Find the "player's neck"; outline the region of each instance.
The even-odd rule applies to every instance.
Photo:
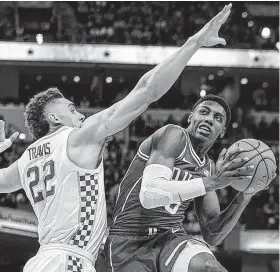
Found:
[[[211,147],[212,145],[194,137],[191,135],[190,131],[187,130],[193,148],[196,153],[199,157],[201,159],[205,156]]]
[[[53,133],[62,127],[62,125],[59,125],[55,126],[51,126],[48,133],[46,134],[48,135]]]

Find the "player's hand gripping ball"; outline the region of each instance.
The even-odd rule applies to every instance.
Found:
[[[276,176],[276,168],[277,168],[275,156],[269,147],[264,143],[258,140],[254,139],[243,139],[230,146],[227,152],[232,149],[240,148],[242,151],[234,154],[231,159],[237,158],[252,157],[249,161],[245,162],[243,166],[255,165],[254,172],[250,175],[252,175],[252,179],[247,181],[238,181],[234,182],[231,186],[235,189],[242,192],[251,193],[255,193],[268,187],[269,185]]]

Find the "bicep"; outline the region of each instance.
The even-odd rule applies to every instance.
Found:
[[[207,192],[204,196],[198,197],[194,199],[195,208],[197,216],[199,220],[200,225],[207,225],[207,223],[220,214],[220,206],[217,194],[215,191],[210,191],[212,192]]]
[[[78,130],[77,135],[83,135],[83,140],[88,141],[102,141],[107,137],[112,135],[122,130],[128,126],[133,120],[141,114],[147,109],[149,105],[148,100],[146,95],[146,91],[144,88],[140,89],[134,90],[123,99],[113,105],[107,109],[103,110],[96,114],[87,118],[83,124],[82,128]]]
[[[1,175],[0,176],[0,192],[3,193],[7,193],[19,190],[21,187],[22,189],[18,167],[18,161],[17,161],[13,163],[13,164],[6,168],[0,170]]]

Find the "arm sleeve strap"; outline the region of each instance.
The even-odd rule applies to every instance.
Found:
[[[144,208],[149,209],[161,206],[164,206],[201,196],[206,194],[205,187],[202,178],[197,178],[185,181],[172,180],[172,170],[166,166],[158,164],[152,164],[145,167],[143,174],[140,195],[140,201]]]

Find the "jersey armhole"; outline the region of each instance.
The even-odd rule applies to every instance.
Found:
[[[149,159],[149,156],[142,152],[141,148],[144,142],[144,140],[140,145],[138,149],[137,154],[140,158],[146,161]]]
[[[68,128],[70,129],[65,131],[68,132],[64,134],[66,134],[65,141],[63,141],[62,150],[62,161],[64,161],[68,166],[68,167],[74,171],[82,172],[83,173],[85,172],[91,174],[95,174],[100,172],[103,164],[103,156],[101,159],[97,168],[93,169],[90,169],[82,168],[73,163],[68,156],[67,152],[67,148],[69,136],[75,129],[76,128]]]

